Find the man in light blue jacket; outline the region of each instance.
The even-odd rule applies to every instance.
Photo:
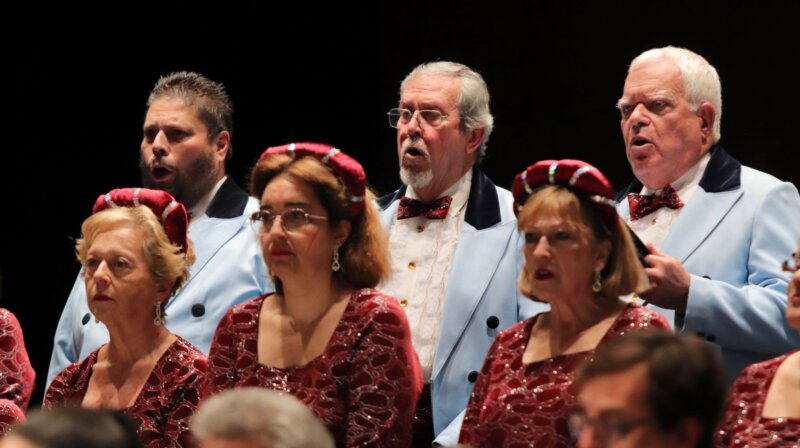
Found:
[[[167,191],[185,205],[191,216],[189,235],[196,257],[188,280],[179,292],[168,301],[166,308],[168,329],[187,340],[203,352],[208,353],[216,327],[223,314],[232,306],[259,295],[271,289],[257,237],[248,221],[249,215],[259,208],[258,201],[251,197],[226,175],[225,164],[232,154],[232,104],[222,85],[196,73],[176,72],[159,79],[148,99],[141,148],[140,167],[144,186]],[[79,275],[72,289],[57,327],[47,381],[48,385],[56,375],[70,364],[81,360],[108,340],[107,328],[95,321],[88,308],[83,278]]]
[[[800,344],[800,337],[785,321],[787,277],[781,270],[782,261],[790,257],[800,234],[800,196],[794,185],[743,165],[720,147],[721,86],[717,71],[702,56],[682,48],[666,47],[647,51],[633,60],[618,104],[627,157],[637,180],[618,195],[618,211],[642,240],[649,245],[651,253],[645,258],[652,287],[643,297],[652,307],[672,320],[676,329],[695,332],[721,348],[729,382],[733,381],[745,366],[796,349]]]
[[[493,118],[489,110],[489,93],[482,76],[462,64],[442,61],[419,65],[401,83],[399,106],[389,111],[389,124],[396,128],[400,175],[404,185],[394,193],[380,199],[381,217],[390,234],[391,278],[379,288],[396,298],[407,313],[426,386],[415,416],[415,446],[429,445],[435,434],[437,443],[448,445],[456,443],[463,413],[487,351],[499,331],[545,308],[518,293],[517,280],[522,264],[522,245],[512,207],[513,199],[510,192],[493,184],[476,166],[485,153],[486,144],[493,127]]]

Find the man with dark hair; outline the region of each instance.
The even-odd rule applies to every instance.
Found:
[[[167,191],[184,204],[191,216],[189,234],[196,256],[189,278],[182,288],[166,305],[167,327],[207,354],[219,319],[230,307],[268,291],[271,287],[257,238],[248,222],[249,215],[258,209],[258,201],[251,197],[226,175],[225,164],[231,153],[232,123],[232,104],[222,84],[193,72],[176,72],[159,79],[148,99],[141,146],[140,165],[143,185]],[[88,308],[82,277],[78,276],[57,327],[47,384],[62,370],[72,363],[82,359],[108,340],[107,329],[93,319]]]
[[[601,346],[593,360],[582,367],[577,376],[577,405],[570,418],[570,427],[578,437],[578,447],[639,447],[700,448],[711,447],[713,435],[720,415],[725,391],[723,367],[718,355],[707,343],[692,335],[685,334],[677,335],[661,332],[633,332]]]

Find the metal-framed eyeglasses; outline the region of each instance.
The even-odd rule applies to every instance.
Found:
[[[291,208],[280,213],[276,213],[268,210],[262,210],[252,213],[250,217],[251,222],[255,224],[262,223],[261,231],[268,232],[272,227],[276,219],[280,218],[279,222],[283,230],[288,232],[296,230],[308,224],[310,220],[328,220],[327,216],[316,215],[310,214],[303,209],[295,208]]]
[[[450,116],[436,110],[418,110],[414,111],[403,108],[391,108],[387,114],[388,116],[390,127],[397,128],[399,124],[407,125],[416,115],[421,122],[423,122],[432,127],[437,127]]]
[[[601,416],[598,418],[591,418],[586,415],[582,409],[577,408],[568,415],[568,423],[573,440],[577,441],[586,426],[593,428],[593,441],[600,446],[609,446],[618,440],[622,439],[637,428],[654,422],[651,418],[628,419],[606,416]]]

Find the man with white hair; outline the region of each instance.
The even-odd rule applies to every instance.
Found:
[[[333,438],[323,424],[312,411],[292,395],[258,387],[246,387],[235,389],[231,389],[214,396],[203,402],[191,421],[191,429],[201,448],[334,448]]]
[[[796,188],[767,174],[742,165],[720,146],[721,86],[716,70],[700,55],[682,48],[664,47],[643,52],[631,63],[618,106],[626,152],[636,180],[618,195],[618,211],[651,251],[645,259],[652,288],[642,298],[674,322],[676,330],[694,331],[721,348],[729,381],[733,381],[744,366],[790,351],[800,345],[800,337],[783,320],[786,303],[787,279],[781,271],[781,262],[789,256],[800,233],[800,197]]]
[[[392,277],[379,288],[397,298],[407,313],[426,385],[414,421],[414,446],[429,446],[434,434],[438,443],[449,445],[456,442],[464,409],[485,356],[497,332],[543,308],[519,294],[516,286],[521,262],[521,244],[512,207],[513,199],[510,192],[496,186],[476,166],[485,154],[487,141],[493,129],[493,118],[489,109],[489,92],[482,77],[467,66],[452,62],[440,61],[419,65],[401,82],[399,106],[388,112],[390,125],[396,129],[400,176],[404,184],[399,190],[379,200],[384,224],[389,229],[392,266]]]

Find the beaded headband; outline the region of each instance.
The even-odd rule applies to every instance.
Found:
[[[168,193],[164,191],[141,188],[124,188],[113,190],[97,198],[93,208],[93,214],[112,207],[133,207],[141,205],[145,206],[152,210],[161,223],[170,242],[181,248],[180,252],[185,254],[187,250],[188,230],[188,216],[184,205],[178,202]]]
[[[347,192],[350,203],[348,209],[350,213],[350,219],[354,219],[364,208],[366,185],[366,176],[361,164],[337,148],[325,144],[315,143],[293,143],[269,148],[260,156],[259,161],[274,155],[289,154],[295,159],[307,156],[315,157],[328,167],[343,184]]]
[[[515,200],[514,209],[515,215],[520,212],[529,196],[533,194],[536,189],[544,185],[556,185],[564,187],[590,200],[600,214],[604,225],[612,233],[616,233],[619,229],[619,222],[614,200],[615,195],[614,190],[607,178],[597,169],[585,162],[578,160],[565,159],[561,160],[544,160],[535,163],[516,176],[512,188],[512,192]]]

